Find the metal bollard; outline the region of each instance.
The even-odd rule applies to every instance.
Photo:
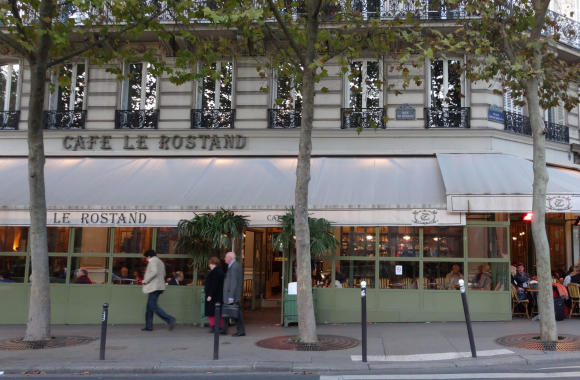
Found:
[[[108,302],[103,304],[102,319],[101,331],[100,346],[100,360],[105,360],[106,335],[107,331],[108,311],[109,306]]]
[[[460,278],[459,282],[460,290],[465,317],[470,345],[471,352],[473,358],[476,358],[476,350],[473,335],[470,317],[465,291],[465,287],[464,280]]]
[[[215,319],[214,330],[214,345],[213,360],[218,360],[219,358],[219,338],[221,327],[220,328],[221,316],[221,304],[216,302],[215,306],[214,321]]]
[[[367,327],[366,292],[366,281],[361,281],[361,317],[362,337],[361,341],[362,345],[362,362],[367,362]]]

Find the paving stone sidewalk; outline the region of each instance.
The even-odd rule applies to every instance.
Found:
[[[220,360],[213,361],[213,336],[207,327],[179,325],[172,331],[161,325],[157,326],[153,332],[142,332],[138,325],[121,325],[109,326],[107,341],[106,361],[99,361],[99,340],[77,346],[36,350],[16,351],[0,350],[0,370],[7,374],[13,374],[36,370],[48,373],[137,373],[190,372],[258,372],[262,371],[309,372],[357,371],[415,367],[420,368],[478,366],[542,364],[577,363],[580,352],[548,352],[513,349],[499,345],[494,340],[502,336],[523,333],[536,333],[540,330],[538,322],[527,320],[516,320],[504,322],[481,322],[472,324],[478,351],[508,349],[513,352],[497,356],[473,358],[458,358],[429,361],[423,355],[409,361],[380,361],[364,363],[351,360],[362,352],[360,346],[347,350],[319,352],[307,352],[272,350],[256,346],[256,342],[262,339],[283,335],[297,335],[297,327],[286,328],[270,324],[248,324],[246,337],[220,336]],[[470,351],[465,323],[392,323],[370,324],[368,328],[368,356],[394,358],[409,355],[459,353]],[[53,336],[87,336],[97,338],[100,334],[100,325],[60,325],[52,327]],[[345,336],[360,339],[360,324],[339,324],[335,325],[319,325],[318,334]],[[20,337],[24,334],[25,326],[1,325],[0,330],[0,340]],[[558,322],[559,333],[580,335],[580,321],[572,319]]]

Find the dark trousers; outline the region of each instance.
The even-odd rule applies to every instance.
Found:
[[[167,323],[171,323],[175,318],[168,314],[162,309],[158,305],[158,299],[160,295],[164,292],[160,290],[148,294],[148,298],[146,312],[146,317],[145,315],[146,322],[145,329],[153,329],[153,317],[155,313],[161,318]]]
[[[244,334],[245,334],[245,328],[243,319],[243,315],[241,306],[240,304],[239,318],[236,322],[236,327],[237,333]]]

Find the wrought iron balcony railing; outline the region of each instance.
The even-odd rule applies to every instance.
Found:
[[[424,114],[425,122],[425,128],[470,128],[470,107],[432,107],[424,109],[425,115]]]
[[[383,108],[341,108],[341,129],[360,128],[366,129],[371,128],[385,128],[386,126],[384,121],[386,116],[386,110]]]
[[[556,23],[557,27],[558,28],[550,27],[544,33],[551,35],[557,32],[560,34],[559,42],[568,45],[577,49],[580,49],[580,23],[572,19],[558,13],[548,10],[547,15],[550,19]]]
[[[504,111],[504,130],[514,133],[528,136],[532,136],[532,130],[530,120],[528,116],[525,116],[518,113]],[[545,126],[546,140],[554,142],[569,143],[569,129],[567,126],[546,121],[544,121]]]
[[[158,129],[159,110],[154,109],[152,110],[115,110],[115,129]]]
[[[353,10],[360,12],[364,19],[384,19],[405,18],[409,15],[417,19],[440,20],[453,20],[466,18],[466,14],[464,6],[461,2],[453,4],[447,4],[447,0],[421,0],[417,2],[394,0],[353,0],[352,4]]]
[[[20,111],[0,111],[0,130],[18,130],[18,126],[20,117]]]
[[[191,109],[191,129],[234,129],[235,113],[235,109],[227,108],[221,109]]]
[[[301,112],[293,109],[269,109],[268,112],[268,128],[278,129],[285,128],[300,128],[301,124]]]
[[[48,129],[50,130],[57,129],[55,130],[64,129],[84,129],[85,125],[87,112],[85,109],[81,111],[44,111],[43,118],[43,123],[44,129]]]

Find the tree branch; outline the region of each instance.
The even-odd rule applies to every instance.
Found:
[[[534,10],[535,17],[534,20],[534,25],[530,33],[530,38],[533,40],[538,40],[541,36],[542,30],[545,23],[545,19],[550,0],[533,0],[532,3]]]
[[[274,32],[271,28],[267,23],[264,23],[265,28],[267,29],[268,35],[269,35],[279,51],[283,52],[281,41],[276,37]],[[295,59],[296,57],[289,56],[288,58],[291,60],[294,65],[298,67],[301,66],[301,63]]]
[[[286,24],[282,19],[280,13],[275,5],[272,0],[267,0],[268,4],[284,34],[288,40],[298,59],[304,67],[307,65],[305,58],[301,53],[301,49],[298,45],[288,29]]]
[[[30,52],[15,39],[12,37],[4,33],[0,32],[0,41],[3,42],[15,50],[21,55],[24,57],[28,57],[30,56]]]
[[[16,0],[10,0],[11,10],[13,16],[16,20],[16,26],[18,31],[22,36],[26,36],[26,34],[23,27],[23,23],[21,18],[20,15],[20,10],[18,7],[18,1]]]

